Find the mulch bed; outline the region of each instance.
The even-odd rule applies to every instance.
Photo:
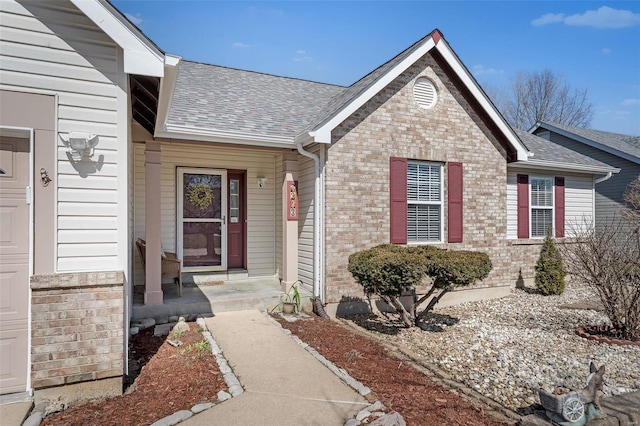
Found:
[[[339,367],[345,369],[354,378],[370,388],[378,399],[390,410],[398,411],[409,425],[429,426],[434,425],[505,425],[484,412],[483,408],[439,385],[417,370],[394,357],[382,346],[373,340],[358,334],[331,320],[314,317],[309,320],[300,320],[292,323],[280,320],[282,325]]]
[[[181,410],[188,410],[199,402],[216,402],[218,391],[227,389],[214,357],[210,350],[199,351],[191,345],[204,339],[196,323],[189,323],[191,329],[178,338],[184,344],[177,348],[169,345],[166,341],[166,337],[154,337],[151,329],[145,330],[130,338],[130,355],[133,360],[134,370],[136,363],[141,370],[131,372],[137,376],[124,395],[99,402],[89,403],[46,417],[41,425],[102,425],[149,425],[162,418]]]

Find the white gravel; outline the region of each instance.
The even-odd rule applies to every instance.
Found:
[[[583,389],[589,370],[591,360],[598,366],[605,364],[605,395],[611,395],[640,390],[640,348],[636,346],[617,346],[597,343],[577,336],[574,331],[577,326],[609,324],[605,314],[592,309],[566,309],[562,305],[598,301],[586,287],[570,283],[562,296],[542,296],[514,289],[509,297],[487,301],[467,303],[452,307],[434,309],[434,313],[442,315],[446,323],[447,315],[460,320],[456,324],[442,326],[443,332],[423,331],[417,328],[403,330],[395,336],[384,335],[385,339],[391,339],[410,348],[429,362],[437,365],[458,380],[512,409],[523,408],[539,402],[537,390],[541,387],[550,390],[558,384],[573,389]]]

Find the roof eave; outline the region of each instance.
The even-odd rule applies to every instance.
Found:
[[[620,172],[620,169],[608,166],[602,166],[578,164],[564,163],[542,160],[534,160],[530,159],[526,161],[519,161],[508,163],[507,168],[524,169],[548,170],[553,171],[567,171],[581,173],[591,174],[612,173],[616,174]]]
[[[71,0],[72,3],[99,27],[119,46],[124,50],[124,71],[128,74],[135,74],[156,77],[163,77],[164,69],[164,53],[159,49],[134,26],[129,22],[110,4],[104,0],[89,1],[85,0]]]
[[[205,129],[187,126],[175,125],[168,125],[163,131],[156,131],[155,137],[158,138],[189,140],[250,146],[293,149],[296,147],[294,138],[283,136],[271,136],[256,134],[233,132]]]
[[[577,141],[600,150],[619,157],[634,163],[640,164],[640,157],[635,156],[621,151],[604,144],[592,140],[554,126],[544,122],[537,122],[528,132],[532,133],[539,128],[555,132],[563,136]]]
[[[493,121],[515,150],[519,161],[526,161],[529,155],[528,151],[513,131],[509,125],[499,113],[452,50],[439,31],[435,30],[430,38],[426,40],[409,55],[386,74],[371,85],[361,94],[338,111],[330,118],[313,130],[315,142],[324,143],[331,143],[331,131],[334,129],[382,89],[396,78],[410,66],[434,48],[440,53]]]

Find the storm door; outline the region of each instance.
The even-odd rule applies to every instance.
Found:
[[[178,254],[183,264],[183,270],[190,271],[203,271],[226,270],[227,266],[227,235],[226,223],[227,201],[227,178],[225,170],[190,168],[177,168],[177,202]]]

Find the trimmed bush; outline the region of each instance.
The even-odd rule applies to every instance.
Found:
[[[476,281],[486,278],[493,267],[487,253],[464,251],[447,251],[431,246],[400,246],[384,244],[352,254],[349,258],[348,269],[367,295],[375,294],[381,297],[385,302],[394,307],[408,327],[414,325],[415,321],[433,308],[444,294],[456,287],[469,285]],[[398,299],[403,292],[414,290],[426,276],[433,278],[432,288],[420,299],[415,298],[410,311],[405,309]],[[416,315],[416,310],[419,305],[433,295],[436,290],[441,290],[430,302],[428,306],[420,315]]]
[[[565,288],[565,283],[564,281],[566,274],[562,259],[553,239],[548,231],[543,244],[538,261],[535,266],[535,283],[537,291],[543,295],[559,295],[563,293]]]

